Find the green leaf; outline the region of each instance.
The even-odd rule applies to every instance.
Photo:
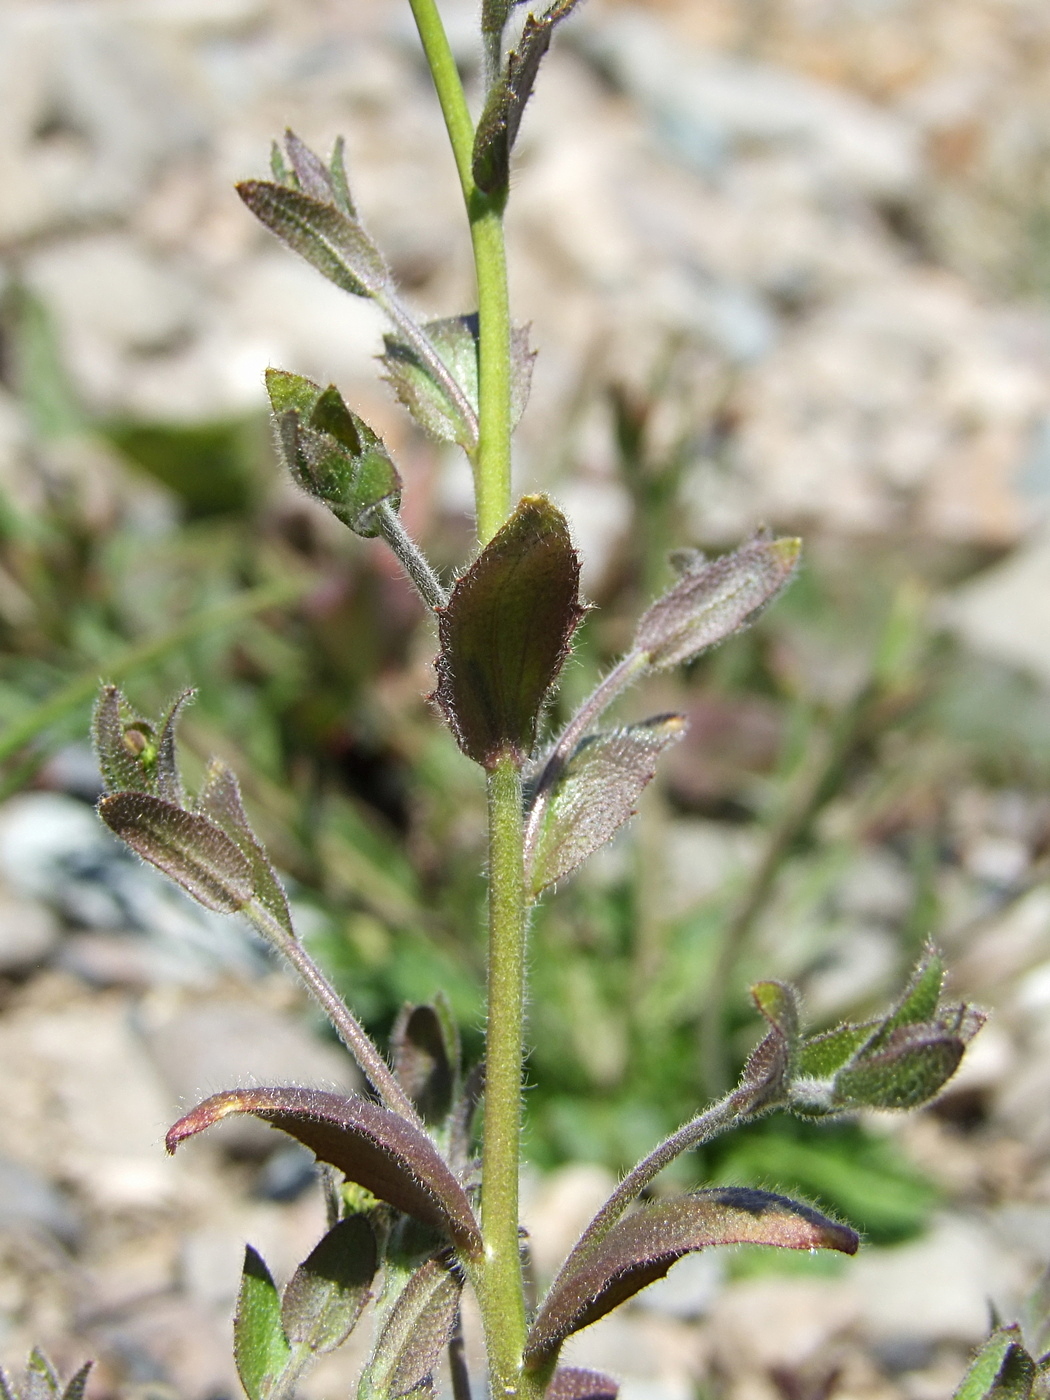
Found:
[[[354,1215],[340,1221],[327,1233],[292,1277],[283,1295],[281,1314],[284,1330],[291,1344],[305,1344],[313,1353],[327,1353],[341,1345],[352,1331],[370,1295],[370,1286],[378,1264],[376,1238],[365,1215]]]
[[[324,389],[304,377],[268,368],[265,379],[275,417],[278,449],[290,474],[306,492],[327,506],[347,527],[368,538],[377,535],[381,527],[374,515],[377,507],[388,500],[396,510],[400,502],[401,480],[380,438],[345,403],[334,385]]]
[[[855,1052],[869,1040],[876,1023],[872,1022],[858,1025],[844,1024],[832,1030],[806,1040],[801,1047],[796,1067],[796,1074],[820,1079],[830,1076],[853,1056]]]
[[[478,1226],[467,1195],[427,1135],[399,1115],[372,1102],[318,1090],[282,1087],[232,1090],[210,1096],[170,1129],[165,1142],[170,1153],[182,1142],[232,1114],[249,1113],[291,1135],[347,1177],[400,1210],[450,1236],[458,1246],[472,1253],[481,1247]]]
[[[333,204],[325,203],[299,190],[269,182],[246,180],[235,187],[246,205],[267,228],[332,282],[349,293],[370,299],[393,291],[392,277],[380,253],[357,220]]]
[[[469,455],[477,449],[476,422],[467,421],[442,384],[438,382],[413,348],[395,335],[385,335],[385,352],[381,359],[387,371],[386,378],[419,425],[437,441],[459,444]],[[477,415],[479,407],[478,370],[478,315],[471,314],[426,323],[423,331]],[[511,332],[511,404],[512,426],[516,426],[527,404],[535,355],[529,348],[527,329],[515,327]]]
[[[615,1380],[599,1372],[575,1367],[558,1367],[545,1392],[545,1400],[617,1400],[619,1385]]]
[[[136,853],[161,870],[200,903],[221,913],[237,913],[251,900],[254,890],[251,866],[234,842],[212,821],[144,792],[122,792],[104,797],[98,804],[98,812],[107,825]]]
[[[234,842],[250,867],[253,892],[258,901],[289,935],[295,936],[286,894],[261,844],[249,825],[244,809],[236,776],[226,763],[219,759],[212,759],[206,771],[204,783],[197,798],[196,812],[216,825]]]
[[[799,1035],[799,1009],[798,994],[790,984],[777,981],[765,981],[754,984],[749,990],[757,1008],[774,1029],[793,1047]]]
[[[405,1005],[395,1023],[390,1039],[394,1069],[400,1083],[427,1124],[442,1124],[451,1110],[458,1068],[458,1037],[449,1037],[447,1023],[434,1005]]]
[[[61,1393],[61,1387],[58,1376],[51,1362],[40,1348],[34,1347],[30,1355],[27,1366],[23,1391],[23,1400],[58,1400]]]
[[[92,1360],[83,1364],[74,1374],[67,1384],[62,1396],[62,1400],[82,1400],[89,1375],[93,1365]]]
[[[886,1042],[898,1028],[933,1021],[938,1011],[944,976],[943,960],[932,944],[927,944],[922,956],[897,1004],[873,1035],[868,1048],[873,1049]]]
[[[570,1259],[552,1285],[526,1339],[526,1359],[535,1361],[551,1354],[569,1335],[593,1323],[668,1271],[672,1264],[688,1253],[715,1245],[753,1243],[792,1249],[833,1249],[852,1255],[860,1245],[856,1232],[825,1217],[813,1208],[772,1193],[746,1188],[724,1187],[696,1192],[670,1201],[652,1203],[619,1222],[582,1255]]]
[[[413,1391],[427,1381],[452,1333],[463,1281],[444,1261],[435,1258],[427,1261],[411,1276],[387,1317],[361,1385],[360,1395],[378,1400],[395,1400]]]
[[[249,1400],[267,1400],[291,1359],[291,1349],[282,1327],[280,1301],[271,1275],[261,1256],[250,1245],[246,1247],[241,1283],[234,1322],[234,1354],[239,1375]]]
[[[590,735],[579,744],[551,788],[535,793],[526,826],[526,865],[531,896],[536,897],[546,888],[569,875],[612,837],[621,826],[633,816],[642,793],[654,775],[660,755],[683,736],[687,723],[681,715],[663,715],[623,729]]]
[[[571,12],[578,0],[557,0],[540,16],[528,15],[517,48],[509,55],[503,78],[491,88],[476,131],[472,157],[472,169],[476,186],[485,193],[498,199],[505,196],[509,182],[509,161],[525,107],[531,95],[540,64],[549,47],[555,26]],[[498,15],[492,15],[493,22],[498,22]]]
[[[799,559],[801,541],[792,537],[772,541],[759,537],[736,551],[711,562],[698,562],[643,614],[637,628],[631,650],[646,655],[652,669],[667,669],[683,663],[750,624],[789,582]]]
[[[523,497],[514,513],[456,584],[446,607],[439,612],[440,653],[436,665],[438,684],[434,696],[444,713],[463,752],[489,769],[506,753],[520,765],[534,748],[540,711],[567,655],[570,641],[583,611],[578,600],[579,562],[562,513],[544,496]]]
[[[481,30],[489,60],[489,71],[494,72],[499,69],[502,50],[502,36],[512,10],[525,0],[482,0]]]
[[[135,791],[156,794],[156,742],[152,725],[132,711],[117,686],[105,685],[101,690],[93,716],[92,735],[96,754],[107,791]]]
[[[954,1400],[1029,1400],[1037,1374],[1036,1364],[1022,1344],[1020,1328],[1015,1325],[997,1329],[979,1351],[967,1371],[954,1396]]]
[[[937,1027],[904,1025],[895,1030],[874,1054],[867,1051],[835,1075],[832,1103],[837,1110],[870,1107],[885,1109],[906,1109],[924,1103],[936,1095],[959,1066],[966,1045],[960,1037],[940,1031]]]

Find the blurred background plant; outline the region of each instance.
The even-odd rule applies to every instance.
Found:
[[[745,990],[760,975],[799,982],[813,1030],[884,1003],[930,933],[945,947],[958,991],[1005,1007],[975,1068],[913,1129],[773,1120],[678,1163],[679,1180],[778,1186],[840,1213],[879,1244],[917,1238],[949,1206],[1050,1210],[1049,1054],[1037,1025],[1050,1000],[1049,614],[1050,362],[1045,105],[1036,98],[1050,43],[1042,4],[920,1],[882,5],[595,3],[551,54],[545,95],[525,124],[512,227],[522,313],[541,352],[518,474],[562,499],[586,557],[585,591],[601,609],[583,626],[559,703],[571,708],[622,648],[640,608],[669,580],[669,550],[727,547],[762,522],[806,535],[805,569],[788,594],[753,630],[632,698],[622,718],[678,709],[691,720],[628,834],[535,915],[527,1151],[541,1173],[582,1161],[617,1173],[736,1073],[756,1033]],[[86,6],[60,32],[47,7],[14,4],[0,19],[7,104],[0,316],[0,761],[0,868],[12,899],[42,899],[63,921],[35,952],[0,932],[0,1009],[30,1007],[42,966],[105,995],[155,979],[102,935],[150,922],[76,901],[63,883],[74,860],[82,895],[96,851],[26,875],[28,795],[96,796],[84,735],[98,676],[119,682],[146,713],[190,681],[200,690],[181,727],[187,763],[218,753],[238,772],[253,821],[310,920],[312,946],[380,1039],[403,1003],[445,989],[476,1055],[482,967],[482,795],[453,741],[426,711],[434,640],[426,615],[379,545],[348,538],[274,472],[261,374],[270,360],[339,384],[397,452],[413,531],[440,564],[462,557],[470,534],[466,484],[371,382],[378,327],[257,234],[228,187],[285,118],[323,148],[342,130],[363,207],[417,301],[445,315],[467,303],[465,247],[426,79],[382,4],[330,9],[234,0],[222,7]],[[92,1190],[67,1171],[64,1188],[90,1214]]]

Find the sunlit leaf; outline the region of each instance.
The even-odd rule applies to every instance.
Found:
[[[834,1081],[834,1102],[837,1108],[872,1107],[886,1109],[902,1109],[916,1106],[934,1097],[957,1069],[964,1053],[965,1043],[961,1038],[928,1026],[899,1026],[874,1054],[866,1052],[851,1064],[838,1071]]]
[[[871,1022],[858,1025],[844,1024],[832,1030],[806,1040],[800,1049],[796,1068],[799,1075],[820,1078],[827,1077],[849,1061],[857,1050],[870,1039],[876,1023]]]
[[[1036,1363],[1022,1344],[1020,1328],[1015,1325],[998,1328],[978,1352],[955,1393],[954,1400],[1029,1400],[1037,1375]]]
[[[651,666],[657,670],[678,666],[750,624],[787,584],[797,565],[802,542],[793,538],[774,540],[756,539],[734,552],[710,562],[699,562],[646,610],[637,627],[632,650],[646,655]]]
[[[288,934],[293,934],[292,920],[285,892],[261,844],[250,827],[244,810],[236,777],[227,764],[219,759],[213,759],[209,764],[196,804],[197,813],[214,823],[234,842],[250,866],[253,891],[256,898]]]
[[[336,1223],[299,1267],[286,1287],[282,1300],[281,1313],[284,1330],[290,1342],[306,1344],[312,1352],[325,1353],[339,1347],[353,1329],[370,1295],[370,1288],[378,1263],[375,1234],[364,1215],[353,1215]]]
[[[927,945],[900,999],[873,1035],[868,1048],[873,1049],[886,1042],[898,1028],[933,1021],[938,1010],[944,977],[943,959],[932,945]]]
[[[524,497],[511,517],[457,582],[446,607],[439,612],[440,654],[436,664],[438,683],[435,696],[465,754],[487,767],[492,768],[503,753],[522,763],[534,746],[540,711],[565,659],[572,635],[583,611],[578,602],[579,562],[562,513],[544,496]]]
[[[747,1188],[725,1187],[697,1192],[669,1201],[650,1204],[622,1220],[584,1254],[570,1261],[554,1282],[528,1335],[526,1358],[536,1358],[549,1353],[569,1335],[594,1322],[669,1270],[670,1266],[685,1254],[714,1245],[750,1243],[794,1249],[831,1249],[853,1254],[860,1243],[856,1233],[805,1205],[772,1193]]]
[[[34,1347],[28,1361],[23,1389],[23,1400],[57,1400],[61,1393],[61,1386],[57,1373],[49,1359],[39,1347]]]
[[[249,1244],[246,1248],[241,1283],[234,1322],[234,1354],[239,1375],[249,1400],[267,1400],[291,1359],[291,1349],[282,1327],[280,1299],[269,1271],[262,1257]]]
[[[157,867],[206,907],[225,913],[237,913],[251,900],[254,889],[251,865],[232,840],[215,823],[198,814],[185,811],[171,803],[143,792],[120,792],[102,798],[97,809],[107,825],[141,857]]]
[[[329,172],[324,162],[289,128],[285,133],[285,149],[300,190],[321,203],[335,203],[335,192]]]
[[[208,1098],[173,1126],[165,1140],[171,1153],[183,1141],[231,1114],[250,1113],[289,1134],[350,1179],[411,1216],[449,1234],[459,1246],[474,1252],[480,1244],[477,1222],[466,1194],[426,1134],[395,1113],[372,1102],[318,1090],[295,1088],[260,1088],[227,1091]]]
[[[632,816],[642,793],[654,775],[660,755],[683,736],[687,722],[679,715],[663,715],[626,728],[587,736],[577,747],[551,790],[535,794],[533,813],[528,821],[526,857],[532,896],[572,873]]]

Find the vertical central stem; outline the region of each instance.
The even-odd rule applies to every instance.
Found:
[[[505,756],[488,776],[489,846],[489,933],[488,1012],[481,1211],[485,1258],[483,1311],[500,1319],[499,1330],[488,1337],[494,1397],[501,1386],[505,1394],[515,1394],[525,1338],[525,1319],[518,1232],[518,1181],[520,1148],[525,966],[526,906],[523,861],[523,827],[520,777],[511,759]]]
[[[475,257],[479,311],[479,440],[475,472],[477,532],[480,543],[486,544],[502,525],[511,509],[511,378],[510,323],[502,211],[485,201],[482,213],[471,212],[471,232]]]

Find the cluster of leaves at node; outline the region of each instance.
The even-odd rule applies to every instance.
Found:
[[[48,1357],[38,1348],[34,1348],[30,1355],[21,1384],[16,1386],[0,1367],[0,1400],[83,1400],[87,1380],[93,1363],[89,1361],[82,1365],[66,1383],[62,1382]]]

